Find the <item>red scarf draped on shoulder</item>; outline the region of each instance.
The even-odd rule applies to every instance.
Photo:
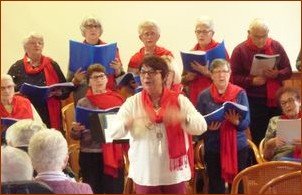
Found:
[[[46,84],[48,86],[59,82],[59,79],[57,74],[52,64],[52,59],[48,57],[44,56],[41,56],[41,61],[39,66],[38,67],[34,67],[30,65],[30,64],[27,60],[28,58],[26,54],[25,55],[23,59],[23,60],[25,71],[27,74],[31,75],[39,73],[43,71],[45,76]],[[61,105],[60,100],[53,98],[55,97],[51,97],[46,100],[49,114],[51,128],[56,128],[54,129],[60,130],[61,124],[61,114],[60,116],[61,109]]]
[[[129,146],[129,144],[119,144],[108,143],[100,145],[102,146],[103,151],[104,173],[113,177],[118,178],[119,168],[121,168],[123,164],[123,151],[127,153]],[[122,105],[124,101],[123,97],[118,94],[118,93],[108,90],[104,93],[100,94],[93,94],[91,88],[89,88],[87,92],[86,96],[91,103],[93,105],[99,108],[100,109],[106,109]]]
[[[301,147],[295,146],[293,153],[293,158],[296,158],[301,159]],[[283,114],[283,115],[280,116],[281,119],[290,119],[289,117]],[[297,119],[301,118],[302,116],[301,110],[298,114]]]
[[[274,79],[268,79],[266,83],[267,106],[270,107],[277,107],[277,101],[275,97],[275,95],[277,91],[281,86],[280,82],[278,80]],[[267,38],[265,45],[261,48],[259,48],[255,45],[251,39],[252,38],[248,38],[246,42],[247,47],[251,49],[253,51],[263,51],[263,54],[271,55],[275,53],[273,52],[271,44],[272,44],[272,40],[271,38]]]
[[[191,169],[192,177],[194,173],[194,161],[193,157],[192,136],[188,134],[189,142],[189,149],[186,153],[185,138],[184,131],[182,128],[180,123],[175,124],[164,124],[166,130],[169,156],[170,160],[170,171],[176,170],[180,170],[185,165],[189,162],[189,163]],[[160,101],[161,108],[158,114],[154,111],[152,102],[146,90],[142,90],[142,102],[147,114],[148,114],[149,118],[152,123],[163,123],[163,116],[165,116],[166,109],[169,107],[180,108],[178,101],[178,97],[179,93],[177,93],[166,88],[164,88],[163,94]]]
[[[196,106],[199,93],[210,86],[212,82],[213,81],[209,78],[201,75],[196,75],[195,79],[189,84],[189,98],[193,104],[194,105]],[[196,44],[192,50],[195,51],[207,51],[217,46],[219,43],[212,39],[205,49],[202,49],[198,43]]]
[[[30,101],[28,99],[18,95],[14,95],[12,102],[12,104],[13,108],[11,113],[7,112],[7,111],[3,105],[4,104],[0,104],[0,116],[3,117],[8,117],[18,119],[33,119],[33,113]]]
[[[222,124],[220,130],[220,149],[221,169],[221,173],[222,177],[226,182],[231,183],[238,172],[237,149],[237,130],[235,126],[228,121],[226,119]],[[239,92],[243,89],[239,87],[230,83],[229,83],[225,92],[222,96],[219,94],[217,89],[214,84],[211,84],[210,88],[210,92],[213,99],[215,103],[221,104],[227,101],[230,101],[235,102],[239,93]]]

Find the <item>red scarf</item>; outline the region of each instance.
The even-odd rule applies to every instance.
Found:
[[[183,165],[188,163],[186,156],[188,156],[189,164],[191,169],[192,177],[194,173],[194,161],[193,157],[192,136],[188,134],[189,142],[189,149],[187,153],[186,151],[184,130],[182,128],[180,123],[176,124],[164,124],[165,126],[167,137],[169,157],[170,159],[170,170],[178,170],[182,169]],[[148,114],[149,118],[152,123],[163,123],[163,117],[168,107],[174,107],[179,109],[178,96],[179,94],[166,88],[164,88],[163,94],[160,101],[161,108],[158,114],[154,111],[152,102],[146,90],[142,90],[142,102],[147,114]]]
[[[277,107],[277,101],[275,97],[275,95],[277,91],[281,86],[280,82],[278,80],[274,79],[268,79],[266,83],[267,106],[270,107]],[[246,42],[247,47],[251,49],[252,51],[261,53],[265,54],[270,55],[274,54],[274,52],[271,45],[272,43],[272,39],[267,37],[265,45],[261,48],[258,48],[253,42],[251,38],[248,38]]]
[[[108,143],[100,145],[102,146],[103,152],[104,173],[113,177],[118,178],[119,168],[121,168],[123,164],[123,151],[127,152],[129,147],[128,148],[128,144],[119,144]],[[89,88],[86,94],[86,96],[92,104],[100,109],[106,109],[118,106],[121,106],[124,101],[123,97],[118,94],[118,93],[108,90],[104,93],[100,94],[93,94],[91,88]]]
[[[301,159],[301,147],[299,147],[295,146],[293,153],[293,158],[297,158]],[[289,117],[283,114],[283,115],[280,116],[281,119],[290,119]],[[297,119],[302,117],[302,115],[301,110],[298,114]]]
[[[24,55],[23,61],[26,74],[27,74],[31,75],[39,73],[43,71],[45,76],[46,84],[48,86],[59,82],[59,79],[57,74],[52,64],[52,59],[41,55],[41,59],[40,64],[38,67],[33,67],[27,60],[28,58],[26,54]],[[54,128],[58,130],[61,128],[61,114],[60,116],[61,109],[61,105],[60,100],[57,99],[53,97],[46,99],[49,115],[51,128]]]
[[[224,180],[225,181],[231,183],[238,172],[237,149],[237,130],[235,126],[228,121],[224,120],[222,124],[220,130],[220,148],[221,170],[221,175]],[[225,92],[222,96],[218,93],[218,91],[214,84],[211,84],[210,88],[210,92],[213,99],[215,103],[220,104],[225,103],[223,102],[230,101],[235,102],[239,93],[239,92],[243,89],[239,87],[230,83],[229,83]]]
[[[18,95],[14,95],[12,102],[12,104],[13,108],[11,113],[7,112],[7,111],[1,102],[0,107],[0,116],[3,117],[8,117],[18,119],[33,119],[33,114],[31,104],[29,100],[28,99]]]
[[[195,78],[189,85],[189,98],[193,104],[194,105],[196,106],[199,93],[210,86],[212,82],[213,81],[209,78],[205,76],[198,74],[197,74]],[[205,49],[202,49],[198,43],[196,44],[192,50],[193,51],[207,51],[217,46],[219,43],[212,39],[210,43],[207,45]]]
[[[128,66],[134,68],[140,68],[142,61],[145,56],[145,47],[144,47],[140,49],[138,53],[137,53],[131,58]],[[162,56],[169,56],[173,57],[172,53],[164,48],[163,47],[155,46],[154,52],[153,55],[161,57]]]

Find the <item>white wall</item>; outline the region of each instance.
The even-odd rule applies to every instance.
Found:
[[[243,1],[239,2],[231,1],[177,1],[173,2],[169,1],[158,1],[154,2],[150,1],[127,1],[129,2],[99,1],[66,1],[61,2],[57,1],[40,2],[33,1],[27,2],[1,1],[1,73],[6,73],[8,69],[14,62],[23,57],[24,53],[22,45],[22,40],[29,32],[34,31],[44,34],[45,44],[44,55],[51,57],[59,63],[63,72],[66,74],[68,66],[69,51],[68,42],[69,39],[83,41],[79,28],[80,23],[86,15],[93,14],[101,20],[104,28],[102,39],[107,42],[117,42],[125,69],[131,56],[142,46],[138,38],[137,27],[138,23],[144,19],[152,19],[158,22],[161,29],[161,37],[158,44],[172,50],[181,71],[179,50],[187,50],[192,48],[196,43],[194,29],[196,18],[202,15],[210,15],[214,20],[216,32],[214,38],[219,42],[224,39],[228,51],[230,55],[234,47],[246,39],[248,25],[251,20],[256,17],[266,18],[270,25],[270,36],[280,42],[284,47],[289,57],[294,71],[295,69],[295,61],[301,46],[301,1]]]

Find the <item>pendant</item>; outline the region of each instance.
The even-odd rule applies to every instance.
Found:
[[[160,132],[157,132],[156,135],[157,139],[161,139],[163,136],[164,135]]]

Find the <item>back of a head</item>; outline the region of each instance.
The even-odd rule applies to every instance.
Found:
[[[33,166],[38,173],[48,171],[61,171],[64,167],[66,158],[68,155],[68,149],[66,140],[63,136],[62,133],[54,129],[46,129],[38,132],[31,138],[28,149],[29,156],[31,157]]]
[[[46,127],[43,123],[29,119],[23,119],[18,121],[9,127],[6,132],[6,142],[10,145],[14,147],[27,147],[29,143],[31,137],[37,132],[41,130],[45,130],[47,128]]]
[[[27,153],[19,149],[9,146],[1,146],[1,182],[12,182],[17,181],[32,180],[33,173],[33,169],[32,165],[31,160]]]

